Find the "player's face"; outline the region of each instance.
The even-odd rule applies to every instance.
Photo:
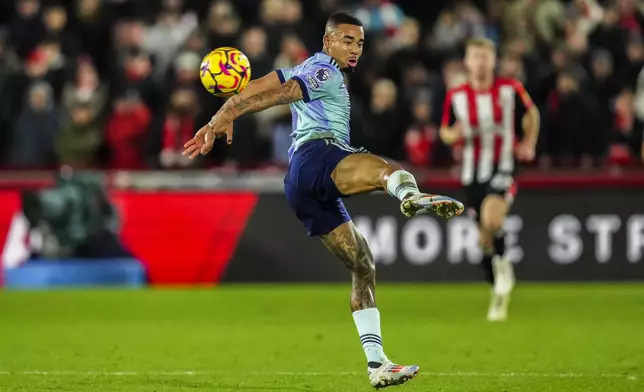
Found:
[[[484,76],[493,74],[496,63],[496,56],[494,51],[487,47],[472,46],[467,49],[465,59],[465,64],[468,71],[475,76]]]
[[[339,64],[342,69],[353,68],[357,65],[359,59],[363,52],[364,38],[364,32],[362,27],[348,24],[339,24],[332,34],[326,34],[324,38],[324,43],[330,56]]]

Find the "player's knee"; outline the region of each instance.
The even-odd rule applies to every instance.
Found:
[[[502,204],[498,203],[489,203],[482,209],[481,220],[481,226],[482,230],[492,234],[496,233],[502,230],[505,219],[506,206]]]
[[[493,249],[493,242],[492,237],[487,233],[489,232],[481,230],[479,234],[479,244],[484,253],[488,253],[488,250]]]
[[[502,230],[505,218],[502,214],[489,214],[486,218],[481,220],[481,225],[484,231],[488,233],[496,233]]]

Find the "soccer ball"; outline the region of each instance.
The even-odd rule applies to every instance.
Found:
[[[242,91],[247,85],[251,78],[251,69],[250,62],[244,53],[238,49],[230,47],[222,47],[214,50],[204,57],[200,69],[200,78],[203,85],[209,92],[219,97],[229,97]]]

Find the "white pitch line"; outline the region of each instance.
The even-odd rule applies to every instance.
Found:
[[[641,379],[644,375],[634,375],[614,373],[549,373],[527,372],[507,372],[497,373],[475,372],[423,372],[422,369],[420,375],[438,377],[448,377],[495,378],[619,378],[631,380],[636,380]],[[207,371],[144,371],[140,372],[132,371],[45,371],[39,370],[17,371],[0,370],[0,376],[21,375],[54,376],[186,376],[215,375],[219,373]],[[278,372],[248,372],[243,374],[251,376],[342,376],[364,375],[364,372]]]

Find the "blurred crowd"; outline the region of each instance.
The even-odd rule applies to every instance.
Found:
[[[251,59],[253,77],[259,77],[274,69],[293,66],[319,50],[326,16],[339,9],[350,10],[364,22],[367,40],[364,58],[347,80],[352,96],[352,143],[379,154],[420,166],[449,166],[459,161],[459,152],[443,145],[437,136],[446,89],[465,80],[461,59],[464,40],[483,35],[495,41],[499,49],[499,74],[521,80],[541,110],[542,125],[536,165],[579,167],[635,164],[643,159],[644,105],[644,4],[636,0],[482,0],[478,1],[292,0],[70,0],[61,2],[41,0],[17,0],[0,4],[0,163],[3,168],[54,168],[64,164],[79,168],[146,169],[201,167],[259,168],[285,165],[290,142],[291,118],[288,107],[278,107],[237,120],[234,145],[218,144],[208,157],[191,162],[180,155],[183,145],[216,111],[224,101],[208,94],[200,84],[198,71],[202,57],[214,47],[236,46]]]

